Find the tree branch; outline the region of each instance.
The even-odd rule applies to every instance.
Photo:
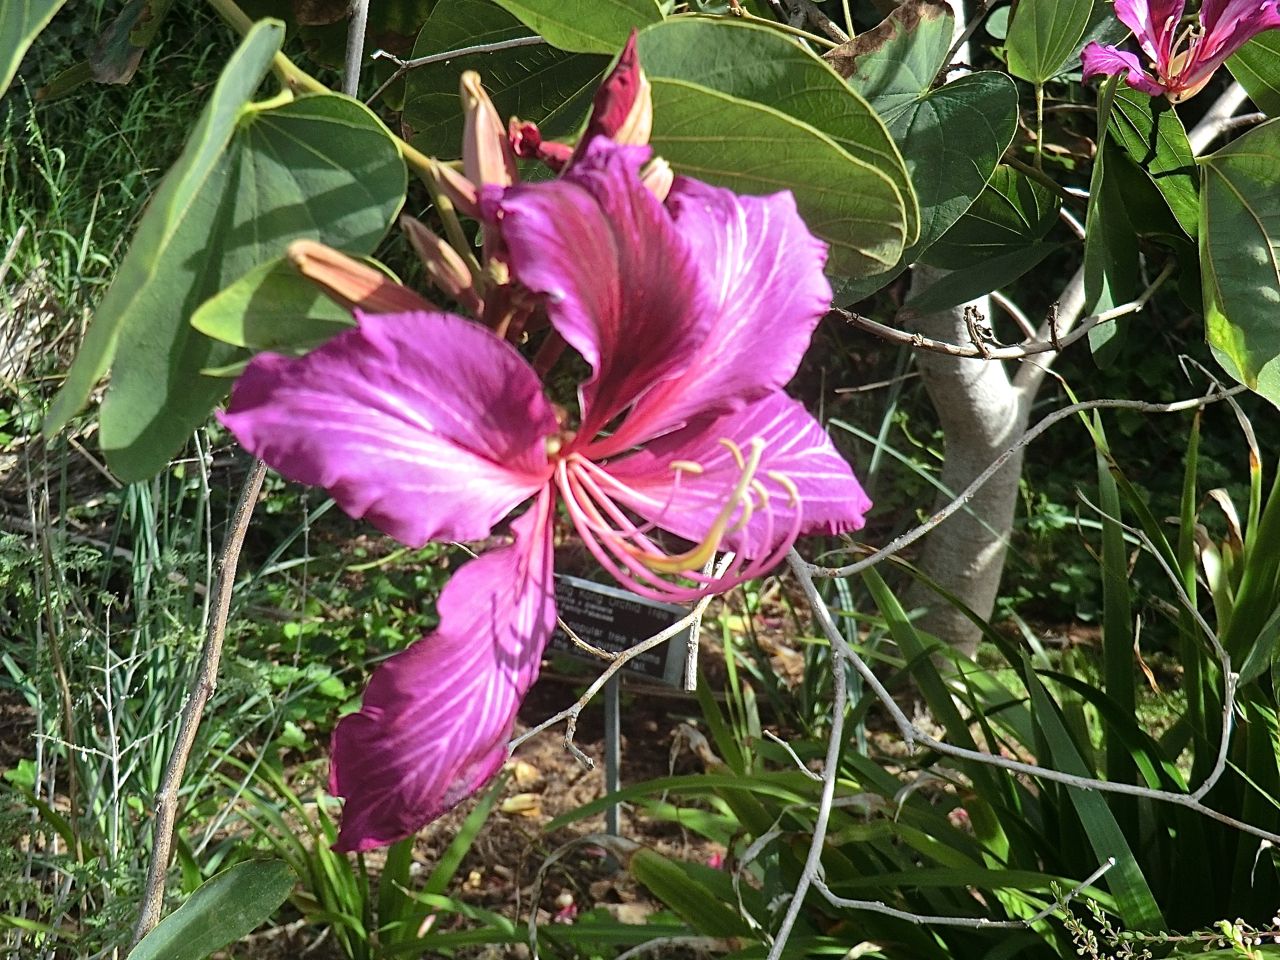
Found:
[[[241,549],[264,479],[266,467],[263,461],[255,459],[243,483],[223,545],[219,571],[211,597],[211,616],[199,664],[188,699],[182,714],[178,734],[155,799],[156,807],[152,830],[152,849],[140,913],[133,932],[133,946],[154,928],[160,917],[177,816],[178,795],[188,758],[193,747],[204,708],[214,691]]]

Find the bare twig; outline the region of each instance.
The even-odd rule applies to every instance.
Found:
[[[588,767],[594,766],[594,762],[579,750],[574,743],[577,722],[581,713],[609,679],[634,657],[664,643],[700,621],[701,616],[712,599],[712,595],[707,595],[700,600],[691,612],[660,632],[616,655],[608,666],[588,687],[582,696],[573,704],[515,738],[508,745],[508,753],[512,752],[528,739],[563,721],[566,722],[565,747],[581,762]],[[716,569],[715,577],[722,576],[734,558],[734,553],[725,553]]]
[[[831,313],[858,327],[892,342],[958,357],[992,360],[1007,360],[1020,359],[1039,354],[1057,352],[1087,335],[1092,328],[1130,314],[1140,311],[1172,274],[1176,264],[1171,260],[1137,299],[1086,317],[1068,335],[1055,336],[1056,324],[1049,324],[1049,338],[1016,345],[991,347],[975,336],[973,345],[955,344],[937,340],[889,326],[840,308],[834,308]]]
[[[1117,863],[1113,857],[1108,859],[1084,880],[1079,883],[1066,894],[1057,898],[1049,905],[1030,918],[1012,921],[997,921],[988,919],[921,915],[891,907],[881,902],[843,898],[833,893],[821,877],[814,879],[814,887],[835,907],[849,909],[858,909],[878,913],[919,925],[944,926],[984,929],[1027,929],[1063,909],[1078,895],[1098,880]]]
[[[1086,410],[1119,408],[1151,413],[1174,413],[1196,408],[1225,399],[1245,391],[1247,387],[1240,385],[1219,393],[1216,389],[1203,396],[1171,403],[1153,403],[1135,400],[1117,399],[1101,399],[1072,404],[1048,415],[1028,430],[1012,445],[1003,452],[954,499],[924,522],[863,559],[837,568],[809,564],[808,568],[815,577],[845,577],[854,575],[898,552],[922,537],[964,506],[977,490],[999,471],[1002,466],[1021,448],[1033,441],[1053,425]]]
[[[155,799],[155,816],[152,827],[152,848],[140,914],[133,932],[133,945],[137,944],[158,923],[163,904],[165,881],[171,856],[178,803],[178,793],[205,706],[216,687],[217,674],[241,549],[264,478],[266,467],[262,460],[255,460],[242,486],[223,545],[218,575],[211,599],[210,619],[201,657],[173,747]]]
[[[847,642],[836,626],[827,606],[817,591],[813,578],[814,568],[792,550],[789,563],[799,579],[820,626],[834,653],[851,664],[887,710],[908,748],[923,747],[946,756],[983,764],[1015,773],[1060,783],[1072,788],[1126,795],[1181,806],[1246,833],[1280,844],[1280,835],[1222,813],[1203,804],[1195,793],[1181,793],[1075,775],[998,755],[957,746],[938,740],[916,726],[905,714],[869,666]]]
[[[498,52],[521,47],[546,44],[542,36],[528,36],[490,43],[474,45],[408,60],[404,60],[384,50],[377,50],[372,55],[372,59],[388,59],[397,65],[397,70],[366,100],[366,104],[372,104],[389,87],[411,70],[438,63],[442,63],[465,56]]]

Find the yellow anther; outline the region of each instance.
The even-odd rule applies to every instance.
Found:
[[[726,438],[721,438],[719,441],[732,455],[739,471],[745,470],[745,465],[743,456],[740,448],[733,440]],[[762,442],[757,438],[752,441],[753,444]]]
[[[766,476],[784,488],[788,494],[789,498],[789,506],[795,508],[799,506],[801,497],[798,489],[789,476],[775,471],[766,471]]]
[[[725,439],[720,440],[733,454],[741,467],[741,473],[733,490],[702,541],[686,552],[676,555],[658,555],[640,550],[629,545],[624,545],[630,554],[654,572],[674,574],[703,567],[711,558],[729,530],[730,523],[739,506],[743,507],[744,515],[749,519],[750,501],[746,495],[758,470],[765,444],[760,438],[753,438],[748,456],[743,460],[741,451],[733,441]],[[734,532],[741,528],[735,525]]]
[[[704,469],[701,464],[693,461],[683,460],[671,461],[670,467],[675,471],[687,473],[695,475],[699,475],[703,473]]]

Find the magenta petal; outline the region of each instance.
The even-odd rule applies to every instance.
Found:
[[[674,379],[658,384],[645,394],[614,437],[602,441],[600,450],[613,453],[705,416],[727,412],[782,388],[794,375],[819,321],[830,307],[831,288],[823,273],[828,248],[811,234],[799,216],[790,192],[761,197],[740,195],[690,179],[677,178],[667,201],[680,234],[690,243],[695,259],[705,270],[711,326],[688,368]]]
[[[546,296],[547,315],[560,334],[592,367],[595,375],[581,388],[582,435],[593,436],[650,385],[687,367],[694,347],[701,341],[710,319],[693,257],[662,204],[641,184],[637,169],[648,153],[646,148],[618,146],[599,136],[559,181],[520,186],[504,193],[496,214],[515,278],[532,290]]]
[[[364,518],[406,544],[417,546],[433,539],[477,539],[487,536],[496,522],[543,486],[550,472],[544,439],[558,427],[533,371],[511,346],[474,323],[447,314],[409,313],[393,315],[359,315],[360,324],[299,359],[264,353],[255,358],[235,384],[229,409],[219,418],[247,448],[289,479],[324,487],[350,516]]]
[[[1087,80],[1091,77],[1100,74],[1111,75],[1124,74],[1126,82],[1131,86],[1151,96],[1159,96],[1165,92],[1165,88],[1153,79],[1143,70],[1140,60],[1135,54],[1120,50],[1113,46],[1105,46],[1092,41],[1082,51],[1083,80]]]
[[[1174,38],[1179,29],[1179,23],[1185,10],[1185,0],[1115,0],[1115,15],[1133,31],[1143,50],[1152,61],[1158,64],[1162,73],[1167,66]]]
[[[796,401],[779,391],[736,412],[662,437],[636,452],[606,466],[607,473],[631,492],[610,489],[614,498],[660,526],[694,542],[702,539],[727,501],[741,473],[733,454],[720,440],[728,439],[745,453],[753,438],[764,440],[765,448],[756,479],[768,493],[769,510],[756,508],[744,530],[727,537],[726,546],[752,559],[766,556],[783,544],[794,529],[797,509],[799,534],[840,533],[861,528],[871,504],[850,468],[817,421]],[[678,483],[673,461],[689,461],[701,466],[701,473],[680,471]],[[786,475],[800,496],[799,504],[791,504],[787,486],[769,473]]]
[[[555,625],[550,525],[552,499],[548,491],[512,525],[516,543],[491,551],[464,565],[449,582],[439,600],[440,626],[435,632],[379,666],[368,685],[361,710],[342,719],[333,733],[330,791],[346,799],[337,851],[358,851],[386,845],[411,834],[483,786],[503,765],[517,709],[538,674],[541,653]]]
[[[1206,0],[1201,10],[1201,19],[1206,32],[1194,48],[1194,63],[1187,65],[1187,87],[1207,77],[1249,40],[1258,34],[1280,26],[1280,4],[1275,0]]]

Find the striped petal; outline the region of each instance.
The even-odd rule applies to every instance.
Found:
[[[1131,86],[1151,96],[1158,96],[1165,93],[1165,88],[1145,72],[1137,55],[1119,49],[1113,46],[1100,44],[1092,40],[1082,51],[1082,79],[1086,80],[1098,74],[1109,75],[1124,74],[1126,82]]]
[[[749,558],[760,558],[783,548],[793,534],[834,534],[862,528],[871,502],[819,423],[796,402],[779,391],[732,414],[670,434],[605,467],[618,486],[610,495],[648,520],[691,541],[702,541],[733,492],[754,441],[763,444],[756,473],[755,506],[744,528],[726,537],[725,546]],[[740,508],[733,521],[744,519]]]
[[[615,453],[698,419],[730,411],[783,388],[796,372],[817,324],[831,306],[831,288],[823,272],[828,248],[811,234],[798,214],[790,192],[764,196],[743,196],[687,178],[677,178],[667,200],[679,233],[689,244],[701,268],[710,327],[685,371],[646,392],[616,434],[591,451],[597,457]]]
[[[299,359],[263,353],[254,359],[236,383],[228,410],[219,418],[247,448],[287,478],[325,488],[350,516],[363,517],[400,541],[416,547],[430,540],[469,540],[487,537],[495,523],[545,485],[550,472],[544,441],[558,426],[535,373],[511,346],[475,323],[442,313],[377,314],[357,314],[360,324]]]
[[[330,791],[346,799],[337,851],[358,851],[386,845],[411,834],[483,786],[504,763],[517,709],[538,674],[541,653],[556,623],[552,582],[551,497],[547,491],[512,526],[515,543],[489,552],[463,566],[446,587],[439,600],[440,626],[434,633],[377,667],[366,691],[361,710],[342,719],[333,733]]]

